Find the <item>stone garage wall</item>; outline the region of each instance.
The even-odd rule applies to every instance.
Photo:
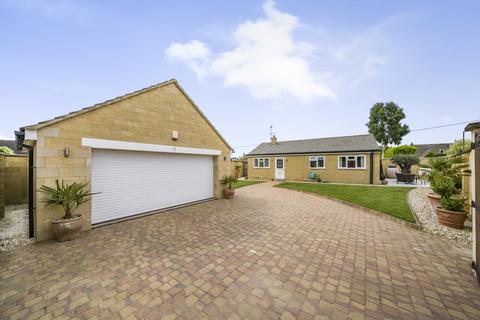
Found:
[[[5,205],[22,204],[27,203],[28,199],[27,192],[28,194],[28,156],[20,155],[9,155],[5,157],[4,161],[5,171],[4,175],[5,195]]]
[[[37,130],[37,140],[35,146],[36,190],[43,185],[54,186],[56,178],[62,180],[66,183],[79,182],[86,182],[90,190],[91,148],[82,146],[82,137],[143,143],[221,150],[221,155],[214,157],[214,185],[215,197],[221,198],[223,188],[220,178],[231,173],[230,149],[215,132],[176,85],[172,83],[134,96],[71,118],[58,122]],[[35,232],[37,241],[48,239],[52,237],[51,228],[51,220],[62,216],[62,210],[46,208],[42,202],[42,195],[37,191],[34,195],[36,207],[35,212]],[[79,207],[77,211],[83,218],[83,230],[91,229],[91,201]],[[173,142],[172,137],[172,130],[178,131],[178,139]],[[64,156],[65,147],[69,147],[69,157]]]

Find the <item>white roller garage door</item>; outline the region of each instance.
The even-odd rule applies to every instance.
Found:
[[[213,157],[206,155],[196,155],[150,152],[92,149],[91,177],[92,181],[92,191],[97,194],[92,197],[92,224],[99,223],[157,210],[211,198],[213,197]]]

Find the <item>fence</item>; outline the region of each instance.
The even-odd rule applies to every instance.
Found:
[[[4,157],[0,155],[0,219],[4,218],[5,214],[5,187],[4,183],[5,179],[4,180],[5,172],[5,159]]]

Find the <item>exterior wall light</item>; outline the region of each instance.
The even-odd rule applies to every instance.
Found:
[[[70,152],[69,147],[65,147],[64,152],[64,157],[67,158],[69,157]]]

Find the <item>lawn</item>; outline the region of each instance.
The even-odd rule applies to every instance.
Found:
[[[407,193],[414,188],[404,187],[390,187],[370,186],[331,184],[320,184],[304,183],[285,182],[275,186],[278,187],[309,192],[343,200],[368,208],[411,222],[416,223],[407,202]]]
[[[235,189],[250,185],[261,183],[266,181],[252,180],[238,180],[237,182],[233,183],[233,188]]]

